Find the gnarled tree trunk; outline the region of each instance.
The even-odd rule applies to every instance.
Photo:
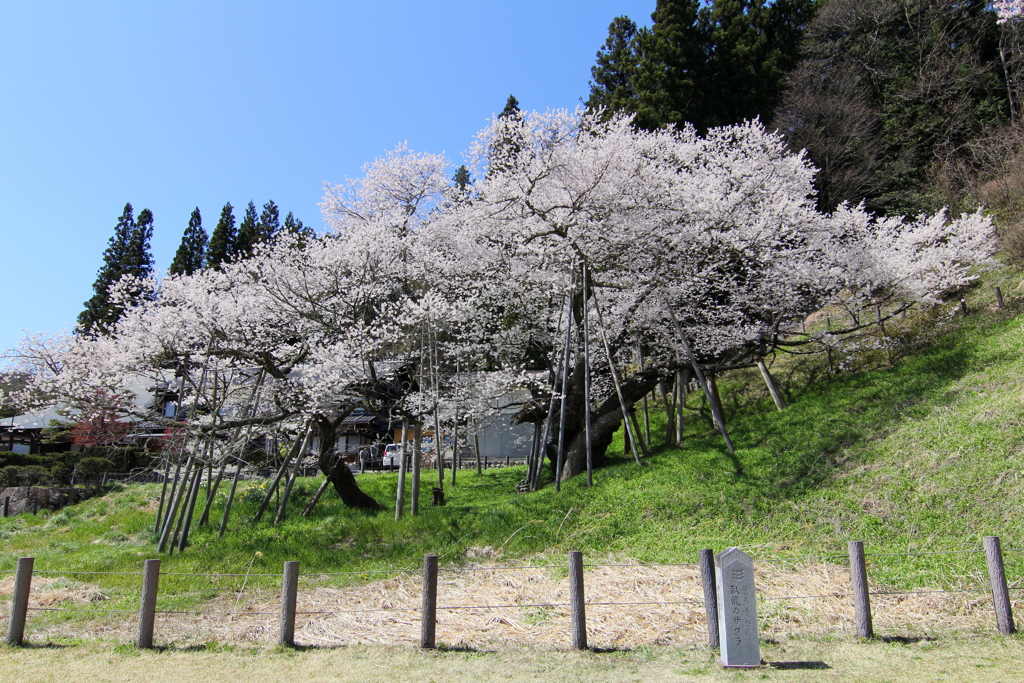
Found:
[[[337,493],[347,507],[376,511],[384,509],[379,503],[361,490],[349,468],[335,452],[336,429],[352,410],[347,410],[331,418],[317,415],[316,421],[319,428],[320,439],[318,465],[320,469],[331,481]]]
[[[581,359],[573,369],[568,382],[565,406],[565,452],[559,481],[564,481],[587,471],[587,451],[585,417],[584,367]],[[620,428],[623,416],[618,396],[612,392],[592,413],[591,431],[593,464],[596,469],[603,464],[606,452],[615,432]],[[640,400],[661,381],[666,381],[672,374],[663,368],[651,368],[635,375],[622,383],[623,397],[629,405]],[[556,465],[561,401],[555,401],[553,409],[555,413],[544,454],[553,471]],[[529,409],[524,409],[516,418],[516,422],[538,422],[547,418],[543,407],[549,406],[547,397],[536,396]]]

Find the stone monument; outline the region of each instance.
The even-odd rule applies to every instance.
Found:
[[[715,569],[717,582],[719,635],[721,656],[719,662],[725,667],[755,667],[761,665],[760,657],[752,557],[737,548],[728,548],[715,556]]]

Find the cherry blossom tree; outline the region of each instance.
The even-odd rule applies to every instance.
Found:
[[[364,167],[362,178],[326,187],[322,209],[329,232],[314,239],[281,235],[245,260],[160,281],[155,300],[129,309],[109,335],[69,340],[55,359],[25,350],[25,363],[39,365],[34,390],[51,398],[85,401],[98,392],[128,398],[133,387],[163,384],[177,393],[187,419],[186,464],[223,464],[255,436],[291,438],[296,458],[313,425],[320,435],[319,463],[347,504],[372,508],[345,467],[335,467],[334,433],[346,415],[359,406],[403,420],[446,422],[454,432],[494,417],[502,394],[525,386],[531,390],[516,419],[536,424],[536,447],[526,487],[540,486],[543,463],[550,460],[557,484],[599,462],[624,417],[638,461],[645,446],[631,408],[657,386],[678,383],[677,372],[692,369],[714,405],[713,374],[758,363],[779,347],[831,343],[825,332],[792,333],[794,322],[824,307],[841,306],[854,313],[885,303],[890,311],[940,299],[969,283],[992,250],[991,224],[983,215],[877,218],[846,204],[830,215],[815,211],[810,163],[755,121],[698,135],[692,129],[636,131],[627,117],[559,111],[494,119],[469,150],[473,184],[449,188],[450,165],[443,156],[411,152],[404,144]],[[125,399],[123,414],[152,419],[146,410]],[[636,347],[644,348],[643,369],[633,362]],[[875,322],[862,317],[845,332]]]

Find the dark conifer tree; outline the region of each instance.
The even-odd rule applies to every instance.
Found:
[[[103,262],[93,286],[94,294],[85,304],[85,309],[78,317],[78,328],[81,333],[93,335],[108,332],[125,311],[123,307],[110,300],[110,288],[124,276],[129,275],[142,279],[149,277],[152,273],[153,263],[150,248],[153,226],[153,215],[147,208],[140,212],[138,220],[134,219],[132,205],[127,203],[103,255]],[[140,285],[131,294],[131,299],[151,298],[152,291]]]
[[[499,118],[518,117],[522,115],[518,100],[514,95],[510,94],[502,111],[499,115]]]
[[[167,273],[172,274],[183,274],[190,275],[204,267],[207,235],[202,226],[199,208],[197,206],[191,214],[188,226],[183,235],[182,240]]]
[[[314,231],[309,227],[305,226],[302,221],[295,218],[291,211],[286,216],[282,227],[283,233],[298,237],[295,245],[301,248],[315,237]]]
[[[224,205],[218,222],[211,236],[206,256],[206,263],[208,267],[218,268],[220,264],[230,260],[235,255],[236,241],[237,237],[232,204],[229,202]]]
[[[78,318],[79,331],[91,334],[102,330],[102,327],[116,320],[111,309],[109,299],[109,289],[124,273],[123,269],[135,225],[132,205],[127,202],[116,226],[114,235],[109,239],[107,247],[103,255],[103,264],[99,270],[93,286],[94,294],[85,304],[85,308]]]
[[[453,178],[453,184],[462,193],[468,192],[468,189],[472,182],[470,173],[465,165],[461,165],[456,171]]]
[[[635,86],[637,105],[636,122],[639,127],[651,129],[671,124],[681,126],[692,122],[699,130],[704,128],[704,99],[713,95],[706,88],[707,76],[706,69],[708,46],[708,38],[698,22],[700,0],[658,0],[652,19],[652,29],[638,34],[637,47],[639,57]]]
[[[636,127],[647,129],[693,124],[701,133],[714,126],[726,125],[757,117],[769,124],[777,107],[785,76],[797,64],[800,39],[818,4],[813,0],[721,0],[658,0],[651,29],[640,29],[627,17],[617,17],[610,26],[607,41],[599,52],[592,73],[588,108],[606,107],[610,113],[633,113]]]
[[[597,64],[591,68],[590,94],[585,106],[592,110],[600,108],[606,109],[608,115],[621,112],[636,113],[636,94],[634,90],[634,82],[636,78],[637,61],[636,46],[637,24],[627,17],[621,16],[615,18],[609,27],[609,35],[605,44],[597,54]]]
[[[254,203],[251,200],[248,204],[245,214],[238,228],[235,245],[235,258],[242,259],[250,257],[256,244],[260,241],[259,236],[259,220]]]
[[[781,96],[786,76],[795,66],[799,57],[799,42],[816,6],[814,0],[777,0],[770,5],[761,0],[715,0],[711,6],[702,10],[701,21],[709,42],[706,92],[717,83],[727,86],[714,89],[715,96],[704,98],[706,103],[704,123],[706,127],[727,125],[758,117],[765,123],[770,123]]]
[[[257,227],[257,242],[262,243],[270,243],[273,239],[280,228],[279,221],[279,209],[272,199],[263,205],[263,209],[260,215]]]
[[[126,258],[126,273],[139,278],[146,278],[152,274],[154,263],[150,247],[153,231],[153,213],[148,209],[143,209],[138,215]]]

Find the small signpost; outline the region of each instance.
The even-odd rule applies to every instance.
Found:
[[[724,667],[753,668],[761,665],[758,635],[752,557],[737,548],[729,548],[715,556],[715,568],[718,597],[718,620],[721,657],[718,662]]]

